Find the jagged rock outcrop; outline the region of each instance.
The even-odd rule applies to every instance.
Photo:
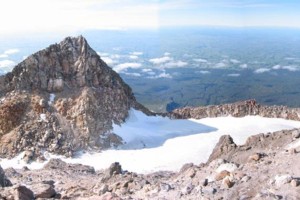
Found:
[[[130,87],[123,81],[119,75],[110,68],[106,64],[88,44],[84,37],[80,36],[76,38],[68,37],[58,44],[53,45],[30,56],[14,68],[12,72],[0,77],[0,156],[13,156],[25,150],[30,151],[31,157],[37,157],[42,150],[70,156],[76,150],[89,148],[102,149],[121,144],[123,139],[111,132],[113,123],[118,124],[123,123],[128,115],[128,110],[132,108],[139,109],[150,115],[152,113],[137,102]]]
[[[224,135],[220,137],[219,141],[216,145],[208,160],[208,162],[210,162],[216,159],[221,157],[222,156],[227,155],[234,151],[237,147],[237,146],[234,142],[231,136],[229,135]]]
[[[243,117],[249,115],[256,115],[264,117],[275,118],[280,118],[300,121],[300,108],[291,108],[284,106],[267,106],[258,104],[255,100],[245,100],[247,101],[242,101],[230,104],[214,105],[210,106],[196,107],[188,107],[176,109],[167,115],[173,118],[181,119],[185,119],[192,118],[199,119],[209,117],[221,117],[230,115],[236,117]]]

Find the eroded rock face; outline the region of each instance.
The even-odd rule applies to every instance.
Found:
[[[2,157],[13,156],[25,150],[31,150],[35,158],[39,156],[39,152],[45,149],[50,152],[71,156],[73,152],[82,149],[103,149],[122,144],[122,139],[111,132],[113,123],[120,124],[124,122],[127,117],[130,108],[138,109],[150,114],[152,113],[137,102],[129,86],[121,79],[119,75],[104,63],[93,49],[91,49],[86,40],[81,36],[76,38],[68,37],[58,44],[53,45],[30,56],[14,68],[12,72],[0,77],[0,153]]]

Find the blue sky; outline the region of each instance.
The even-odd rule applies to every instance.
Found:
[[[178,26],[193,25],[224,26],[244,27],[245,26],[267,26],[300,27],[300,0],[290,0],[25,0],[0,0],[0,17],[1,21],[0,34],[15,34],[49,32],[66,34],[84,30],[95,29],[117,29],[140,28],[158,28],[164,26]]]

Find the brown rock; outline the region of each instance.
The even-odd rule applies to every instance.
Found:
[[[230,152],[234,152],[237,146],[234,142],[231,136],[229,135],[224,135],[220,137],[219,141],[215,147],[213,151],[208,160],[208,163],[219,158],[223,158],[223,156],[230,153]]]
[[[231,179],[227,177],[223,179],[222,183],[225,188],[231,188],[234,184],[234,182],[230,180]]]
[[[260,153],[256,153],[254,154],[250,156],[249,155],[249,160],[258,161],[262,158],[262,155]]]
[[[229,172],[225,170],[222,171],[215,176],[215,179],[216,181],[223,180],[225,177],[230,176],[230,172]]]
[[[33,191],[35,198],[51,198],[55,196],[56,194],[56,192],[52,185],[48,184],[38,183],[40,184],[37,184],[33,185],[29,188]]]

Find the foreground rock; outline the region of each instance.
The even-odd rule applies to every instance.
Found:
[[[91,49],[86,40],[82,36],[75,38],[68,37],[58,44],[53,45],[30,56],[14,68],[12,72],[0,77],[0,156],[4,157],[13,156],[25,150],[24,160],[29,163],[31,159],[43,159],[40,155],[40,150],[46,150],[53,153],[71,156],[74,151],[91,148],[98,149],[104,149],[121,144],[123,139],[111,132],[113,123],[120,124],[127,118],[129,109],[133,108],[141,110],[148,114],[152,114],[136,101],[131,89],[120,77],[120,76],[104,63],[93,49]]]
[[[292,146],[300,151],[300,139],[294,140],[293,133],[296,129],[293,130],[276,132],[251,136],[244,145],[236,145],[229,135],[221,137],[219,142],[212,153],[208,162],[197,165],[193,164],[185,164],[179,172],[171,172],[161,171],[150,174],[137,174],[132,172],[128,172],[118,163],[113,163],[107,170],[96,171],[91,167],[78,164],[68,164],[58,159],[52,159],[42,170],[25,170],[27,169],[15,170],[9,169],[5,170],[7,178],[15,185],[22,183],[32,191],[36,197],[63,199],[196,199],[224,199],[228,200],[235,199],[300,199],[300,188],[299,184],[300,178],[300,162],[298,153],[294,154],[289,154],[288,149]],[[8,191],[13,194],[14,187],[7,187],[3,190]],[[248,158],[253,156],[253,160]]]
[[[12,186],[12,185],[9,179],[7,179],[7,178],[4,171],[0,165],[0,187],[5,187]]]

